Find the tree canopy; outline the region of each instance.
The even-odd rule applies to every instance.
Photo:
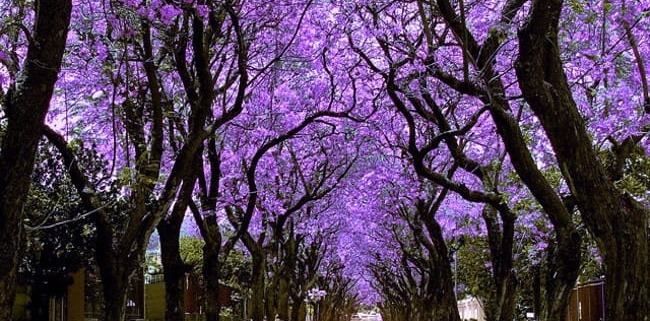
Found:
[[[169,306],[180,299],[176,293],[189,261],[203,276],[207,302],[217,302],[218,283],[235,272],[232,257],[252,269],[246,276],[254,302],[252,318],[259,321],[267,314],[291,321],[318,310],[323,321],[349,317],[353,306],[361,302],[380,306],[384,320],[460,320],[455,300],[467,295],[482,298],[489,320],[512,320],[531,307],[544,321],[564,318],[573,285],[601,273],[605,276],[608,319],[625,321],[650,318],[650,236],[650,93],[647,67],[650,62],[650,3],[645,0],[543,0],[289,1],[34,0],[0,3],[0,242],[0,311],[11,311],[20,252],[35,243],[24,240],[38,217],[42,226],[63,220],[94,239],[74,246],[91,247],[104,285],[105,319],[123,320],[127,282],[144,261],[147,243],[155,228],[160,235]],[[205,306],[208,319],[218,320],[220,306]],[[204,240],[181,252],[195,238],[178,240],[182,233]],[[51,148],[36,150],[41,137],[47,138]],[[338,312],[329,308],[335,304],[347,307]],[[311,298],[323,288],[324,298]]]

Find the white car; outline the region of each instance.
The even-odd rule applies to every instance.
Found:
[[[364,320],[371,321],[381,321],[381,317],[377,312],[371,311],[372,312],[363,313],[365,312],[356,313],[352,315],[352,321],[360,321]]]

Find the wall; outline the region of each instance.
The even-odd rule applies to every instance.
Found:
[[[165,302],[165,286],[164,282],[156,282],[156,283],[145,284],[145,302],[146,312],[145,316],[148,321],[160,321],[164,320]]]
[[[599,280],[592,282],[578,285],[573,289],[570,300],[566,321],[600,321],[604,319],[604,282]]]

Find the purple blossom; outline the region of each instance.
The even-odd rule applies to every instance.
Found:
[[[161,22],[168,25],[173,23],[174,19],[182,13],[182,11],[175,6],[170,4],[166,4],[161,7],[159,11],[160,13],[160,18]]]

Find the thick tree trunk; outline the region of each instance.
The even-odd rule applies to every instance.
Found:
[[[106,262],[99,262],[100,268],[100,272],[102,284],[104,309],[103,312],[105,321],[125,321],[126,306],[127,300],[127,295],[129,287],[129,275],[126,266],[119,264],[106,265]]]
[[[0,277],[0,319],[8,320],[12,320],[12,314],[15,296],[16,286],[16,272],[15,267],[16,267],[18,258],[8,257],[2,253],[2,257],[10,260],[7,261],[3,261],[5,266],[0,266],[0,273],[3,273]],[[13,270],[9,265],[13,264]],[[5,242],[1,238],[0,242]],[[15,248],[16,246],[11,246]]]
[[[2,105],[8,120],[7,128],[1,143],[0,158],[0,245],[0,316],[1,320],[10,320],[15,296],[16,269],[22,249],[23,227],[23,207],[29,187],[34,160],[44,118],[47,112],[62,60],[69,24],[72,5],[70,0],[42,0],[36,2],[34,28],[22,71],[19,76],[20,82],[12,84]]]
[[[630,197],[617,190],[594,149],[583,119],[578,110],[564,72],[559,52],[558,29],[563,2],[559,0],[534,3],[530,19],[519,34],[519,54],[516,69],[520,87],[525,98],[539,119],[553,147],[561,171],[575,199],[583,220],[594,237],[603,258],[606,280],[606,319],[621,321],[646,320],[650,318],[649,276],[648,272],[649,258],[648,222],[650,211]]]
[[[292,225],[288,234],[289,239],[283,246],[284,257],[281,263],[282,265],[280,273],[278,276],[277,289],[277,312],[279,320],[289,321],[290,313],[290,306],[289,301],[292,289],[292,283],[296,282],[295,277],[295,272],[297,260],[296,255],[296,243],[293,232]],[[279,233],[275,234],[280,238],[283,236]],[[281,242],[279,239],[275,241]]]
[[[180,230],[181,225],[167,220],[162,220],[159,224],[157,228],[160,238],[161,256],[165,285],[165,321],[184,321],[184,282],[186,269],[183,261],[180,255],[180,248],[179,244]]]
[[[547,267],[544,279],[544,294],[542,307],[539,317],[539,321],[548,321],[561,320],[565,318],[568,311],[568,304],[572,290],[574,286],[580,271],[581,258],[580,239],[576,231],[569,230],[558,230],[556,239],[558,244],[549,245],[547,261]]]
[[[278,318],[283,321],[289,321],[289,301],[290,281],[286,276],[281,276],[278,283],[277,296],[278,300],[277,305],[277,310]]]
[[[516,295],[517,287],[513,267],[513,245],[515,217],[509,213],[501,213],[501,226],[497,214],[497,210],[487,204],[482,211],[482,215],[487,227],[488,239],[493,269],[493,280],[495,287],[492,295],[486,303],[485,309],[487,320],[494,321],[509,321],[514,319],[516,303]]]
[[[180,252],[180,233],[182,225],[193,191],[196,179],[195,172],[184,179],[181,190],[170,215],[159,222],[157,229],[160,238],[161,256],[165,285],[165,321],[184,321],[184,282],[187,269],[182,259]],[[195,162],[201,159],[197,157]]]
[[[125,254],[114,248],[111,242],[113,239],[113,234],[109,233],[104,229],[98,227],[98,234],[96,238],[96,250],[95,257],[99,271],[103,291],[104,321],[125,321],[125,317],[127,301],[127,296],[132,276],[134,276],[140,267],[144,257],[145,252],[144,247],[139,247],[135,249],[131,249]]]
[[[307,306],[302,299],[300,302],[295,302],[295,300],[291,306],[291,321],[304,321],[307,317]]]
[[[251,256],[252,271],[251,272],[251,304],[250,317],[252,321],[264,321],[265,316],[274,317],[275,313],[271,311],[273,305],[270,298],[271,294],[266,292],[266,259],[264,250],[260,244],[253,239],[249,232],[245,231],[241,239]]]
[[[434,297],[432,304],[433,306],[433,312],[430,320],[437,321],[460,321],[459,311],[457,305],[456,297],[454,291],[453,281],[453,276],[448,258],[446,264],[442,265],[438,271],[440,286]]]
[[[433,290],[432,311],[431,320],[436,321],[460,321],[460,317],[456,297],[453,278],[454,276],[451,267],[451,262],[449,256],[449,251],[445,243],[441,227],[435,219],[427,220],[427,229],[435,247],[433,252],[430,254],[435,262],[431,277],[434,284],[431,288]]]
[[[606,243],[600,239],[600,250],[603,256],[603,261],[605,269],[605,287],[606,319],[627,321],[640,320],[646,321],[650,319],[650,297],[649,293],[650,279],[650,263],[648,245],[648,211],[639,208],[635,201],[630,199],[625,200],[628,196],[623,194],[621,202],[621,211],[612,213],[611,220],[614,233],[616,239],[614,243]],[[624,217],[618,219],[613,215],[620,215]]]
[[[430,209],[426,207],[423,202],[417,205],[417,210],[426,227],[430,241],[427,246],[431,262],[430,264],[430,284],[428,288],[430,292],[426,294],[431,296],[432,299],[430,305],[432,309],[430,319],[434,321],[460,321],[460,317],[457,302],[454,284],[454,275],[451,268],[451,261],[449,255],[449,249],[446,244],[441,227],[435,218],[435,212],[430,212]]]
[[[264,261],[261,253],[251,253],[252,257],[252,269],[251,292],[251,317],[252,321],[263,321],[265,317],[265,274]]]
[[[306,314],[305,305],[303,300],[294,300],[291,305],[291,316],[290,320],[293,321],[304,321],[305,319]]]
[[[95,255],[103,289],[104,321],[124,321],[126,312],[127,296],[131,279],[140,267],[144,257],[145,251],[142,242],[138,248],[128,250],[126,254],[116,249],[112,243],[114,236],[105,225],[98,224],[96,240],[96,250]]]
[[[219,259],[220,248],[220,244],[208,244],[212,242],[206,241],[203,251],[203,276],[205,287],[204,298],[204,302],[206,321],[219,321],[220,319],[221,302],[219,302],[219,294],[220,290],[219,281],[221,273],[221,263]]]

